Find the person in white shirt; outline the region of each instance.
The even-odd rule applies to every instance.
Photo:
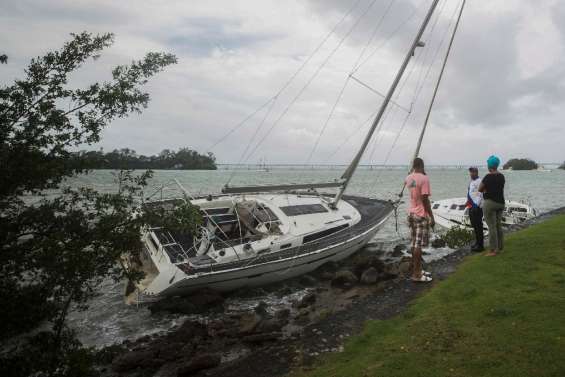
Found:
[[[476,242],[472,247],[472,251],[479,252],[484,250],[483,214],[482,206],[483,202],[483,194],[479,190],[481,179],[478,174],[478,167],[470,167],[469,172],[471,180],[468,187],[467,198],[467,206],[471,224],[474,230]]]

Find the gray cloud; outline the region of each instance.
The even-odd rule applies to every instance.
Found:
[[[356,0],[317,0],[283,2],[246,0],[229,2],[217,0],[198,2],[171,1],[166,5],[133,1],[112,1],[90,2],[22,0],[0,3],[0,19],[5,30],[0,37],[0,52],[10,54],[10,64],[0,67],[0,82],[6,84],[21,73],[28,59],[61,45],[70,33],[84,30],[116,32],[117,42],[96,64],[85,67],[73,81],[77,85],[105,78],[111,66],[126,63],[152,49],[177,53],[179,63],[154,79],[148,87],[153,101],[144,114],[119,121],[106,130],[101,146],[107,149],[129,146],[141,153],[155,153],[162,149],[187,146],[204,151],[280,88]],[[504,155],[526,156],[547,161],[558,161],[565,158],[562,154],[565,89],[563,56],[565,4],[559,1],[543,0],[533,5],[527,0],[494,0],[487,2],[469,1],[432,117],[432,125],[423,150],[426,158],[436,163],[477,163],[493,150]],[[251,158],[252,163],[264,157],[271,162],[304,162],[310,151],[347,75],[391,0],[377,0],[338,51]],[[395,0],[368,52],[382,46],[355,75],[380,92],[386,90],[430,1]],[[327,159],[379,105],[381,99],[363,87],[350,82],[314,156],[313,162],[347,162],[361,141],[362,132],[358,133],[331,158]],[[366,8],[372,0],[360,0],[359,6],[280,97],[259,134],[259,140]],[[441,0],[443,11],[432,36],[426,35],[427,46],[415,61],[414,70],[398,101],[407,106],[416,87],[416,79],[422,76],[459,0]],[[439,66],[437,61],[412,116],[390,155],[389,163],[404,163],[411,153]],[[236,162],[265,113],[261,112],[214,151],[222,162]],[[383,162],[402,123],[404,114],[399,110],[385,122],[372,162]],[[391,38],[387,39],[415,10],[417,14]]]

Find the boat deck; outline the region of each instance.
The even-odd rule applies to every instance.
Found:
[[[260,255],[254,258],[226,263],[218,264],[211,258],[207,256],[203,256],[191,258],[191,264],[187,263],[181,263],[176,265],[188,275],[193,275],[199,273],[207,273],[245,267],[268,262],[272,262],[294,257],[312,252],[344,241],[362,233],[374,226],[387,217],[392,212],[393,208],[392,203],[382,200],[351,196],[344,196],[343,199],[356,208],[361,215],[361,220],[353,226],[339,231],[327,237],[321,238],[317,241],[308,242],[303,245],[271,253],[266,250]]]

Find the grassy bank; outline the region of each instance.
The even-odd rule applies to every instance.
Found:
[[[491,258],[478,255],[467,258],[455,273],[422,296],[402,315],[391,320],[369,322],[361,335],[353,338],[347,343],[344,352],[322,358],[314,370],[295,372],[296,376],[387,376],[427,376],[565,376],[565,216],[560,216],[509,236],[504,254]]]

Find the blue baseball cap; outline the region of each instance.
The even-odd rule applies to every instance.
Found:
[[[500,164],[500,160],[497,156],[491,155],[487,160],[487,165],[489,169],[497,169]]]

